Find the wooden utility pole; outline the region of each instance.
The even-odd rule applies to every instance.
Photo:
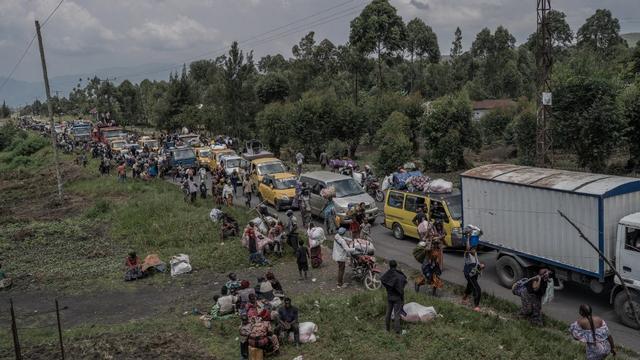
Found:
[[[60,315],[58,300],[56,298],[55,302],[56,312],[57,322],[57,326],[59,338],[59,342],[61,354],[61,359],[63,360],[65,359],[65,355],[63,342],[61,326]]]
[[[54,119],[53,114],[53,110],[50,93],[50,89],[46,65],[40,26],[39,21],[36,20],[35,23],[41,60],[43,73],[44,82],[50,121],[50,126],[51,138],[53,149],[54,162],[56,173],[57,181],[58,199],[61,204],[63,200],[63,190],[61,173],[57,150],[57,145]]]
[[[22,359],[20,346],[15,318],[13,303],[12,299],[10,299],[10,305],[11,323],[11,327],[13,338],[15,357],[16,355],[16,360],[20,360]]]

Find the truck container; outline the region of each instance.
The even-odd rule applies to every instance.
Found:
[[[640,311],[640,201],[640,179],[634,178],[503,164],[491,164],[471,169],[461,174],[462,206],[463,223],[479,226],[483,232],[481,245],[498,250],[496,270],[501,283],[507,287],[543,266],[552,269],[559,289],[565,281],[583,283],[596,293],[609,292],[610,299],[622,321],[629,326],[640,327],[633,318],[631,309],[618,280],[614,278],[613,271],[590,245],[580,237],[578,231],[557,212],[562,212],[578,226],[584,234],[614,265],[635,297],[635,306]]]

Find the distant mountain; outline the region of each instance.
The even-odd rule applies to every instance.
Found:
[[[173,65],[160,63],[152,63],[129,67],[117,67],[101,69],[91,73],[87,73],[64,75],[50,78],[51,95],[55,96],[57,90],[61,96],[67,96],[76,85],[81,81],[82,86],[86,85],[87,79],[96,76],[102,79],[110,78],[116,85],[127,79],[135,83],[137,83],[145,79],[154,80],[167,80],[171,71],[179,70],[181,66],[169,69]],[[33,82],[11,79],[7,83],[4,88],[0,90],[0,103],[5,100],[8,106],[14,107],[21,106],[27,103],[31,103],[37,98],[43,101],[45,97],[44,87],[42,82]],[[0,76],[0,85],[6,78]]]
[[[632,47],[636,46],[637,42],[640,41],[640,32],[633,32],[635,33],[631,33],[621,34],[621,37],[626,40],[629,46]]]

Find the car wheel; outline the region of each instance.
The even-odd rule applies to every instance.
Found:
[[[378,190],[375,194],[375,200],[378,202],[383,202],[384,200],[384,193],[382,191]]]
[[[397,239],[400,240],[404,239],[405,233],[404,235],[404,231],[401,225],[397,223],[394,223],[394,224],[392,227],[393,236]]]
[[[524,272],[522,266],[512,257],[507,255],[499,258],[496,263],[496,270],[498,278],[501,284],[507,288],[511,288],[514,283],[522,278]]]
[[[640,329],[640,324],[636,323],[631,306],[633,305],[635,309],[636,313],[640,313],[640,297],[637,292],[630,291],[631,301],[629,301],[624,290],[621,290],[616,296],[614,302],[614,306],[616,313],[620,319],[623,324],[629,327],[636,329]]]

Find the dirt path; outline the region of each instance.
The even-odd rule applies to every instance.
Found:
[[[54,307],[54,302],[57,297],[60,307],[67,308],[61,312],[61,319],[64,327],[71,327],[83,324],[115,324],[154,317],[169,313],[190,311],[195,308],[207,312],[212,304],[213,295],[218,294],[222,286],[227,280],[227,274],[208,271],[197,271],[174,278],[167,274],[153,275],[167,277],[168,285],[161,285],[148,279],[137,280],[132,289],[118,290],[70,295],[53,292],[25,292],[13,291],[0,293],[0,327],[9,327],[9,298],[13,298],[18,325],[30,326],[41,324],[54,324],[56,315],[50,312]],[[279,264],[272,268],[265,267],[234,270],[240,279],[247,279],[254,285],[258,276],[262,276],[270,268],[283,285],[286,294],[293,297],[295,302],[295,296],[316,291],[327,291],[349,293],[365,291],[361,284],[351,282],[349,269],[344,277],[349,285],[346,289],[336,289],[335,277],[337,272],[337,267],[331,259],[331,250],[323,248],[323,265],[317,269],[311,269],[308,280],[299,280],[296,263],[292,262]]]

